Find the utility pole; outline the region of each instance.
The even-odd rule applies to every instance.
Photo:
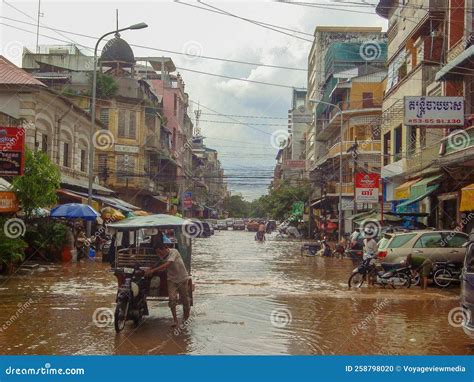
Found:
[[[36,40],[36,53],[39,53],[39,35],[40,23],[40,19],[43,15],[41,12],[41,0],[38,0],[38,6],[37,21]]]

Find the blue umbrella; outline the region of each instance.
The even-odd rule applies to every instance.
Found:
[[[92,220],[90,221],[97,220],[95,219],[101,215],[88,205],[77,203],[68,203],[66,204],[60,205],[52,209],[50,215],[51,217],[62,218],[69,218],[73,219],[76,218],[80,218],[86,220]]]

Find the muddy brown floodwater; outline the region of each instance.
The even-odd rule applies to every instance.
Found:
[[[418,287],[402,290],[364,287],[353,292],[347,289],[347,279],[355,264],[349,259],[313,258],[299,255],[301,242],[292,242],[269,240],[265,243],[254,242],[252,233],[223,231],[208,239],[196,239],[193,248],[193,278],[196,285],[195,302],[189,326],[175,331],[171,329],[171,315],[165,302],[150,302],[150,316],[136,329],[130,323],[121,334],[116,335],[110,317],[116,290],[116,282],[107,265],[92,261],[76,264],[42,266],[33,271],[25,271],[10,278],[0,278],[0,353],[5,354],[409,354],[474,354],[473,344],[449,313],[459,306],[459,288],[444,290],[432,288],[424,293]]]

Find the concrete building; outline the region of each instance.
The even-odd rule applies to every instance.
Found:
[[[39,150],[45,152],[61,171],[61,186],[66,189],[82,192],[87,192],[88,186],[88,156],[90,145],[91,116],[66,97],[49,88],[44,84],[0,55],[0,124],[4,126],[25,126],[25,145],[32,150]],[[94,182],[93,189],[94,194],[111,195],[113,191]],[[103,128],[102,122],[97,119],[96,123],[99,128]]]
[[[381,28],[375,27],[344,27],[316,26],[314,34],[314,40],[308,58],[307,99],[323,99],[325,85],[330,73],[325,70],[326,62],[326,54],[331,44],[336,42],[347,43],[366,41],[374,41],[372,42],[384,41],[384,35]],[[316,126],[314,120],[306,133],[306,169],[308,173],[314,164],[317,149],[316,140]],[[311,113],[314,115],[317,105],[308,102]],[[377,45],[374,45],[375,50],[372,51],[377,55],[382,52],[377,50]],[[341,70],[341,66],[335,65],[333,69]],[[368,49],[371,46],[367,45]]]
[[[376,12],[388,20],[388,76],[383,105],[383,119],[382,136],[383,142],[382,171],[385,187],[385,200],[391,202],[393,211],[421,213],[427,217],[417,219],[426,225],[442,228],[448,228],[460,223],[462,216],[460,209],[463,188],[473,183],[472,174],[466,173],[464,165],[472,159],[471,141],[473,100],[472,93],[472,1],[456,0],[445,1],[431,0],[412,0],[410,8],[394,1],[380,0]],[[404,124],[404,96],[462,96],[465,101],[465,125],[460,127],[425,125],[421,126]],[[467,143],[461,147],[452,144],[460,138]],[[452,130],[461,129],[460,136],[452,138]],[[461,157],[464,164],[459,164]]]
[[[348,28],[316,27],[315,40],[309,56],[308,101],[314,116],[306,134],[307,140],[306,146],[307,168],[312,186],[312,205],[311,214],[322,222],[338,222],[339,198],[342,191],[343,226],[342,230],[348,233],[352,228],[352,222],[349,218],[361,209],[367,209],[373,206],[355,204],[354,178],[356,173],[380,173],[380,121],[384,79],[385,79],[386,39],[380,28]],[[342,154],[342,179],[339,179],[341,150]],[[323,101],[313,103],[309,100]]]

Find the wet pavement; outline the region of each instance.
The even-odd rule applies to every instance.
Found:
[[[130,322],[121,334],[115,335],[111,314],[114,304],[116,281],[106,264],[91,261],[75,264],[41,266],[33,271],[24,271],[9,278],[0,278],[0,354],[408,354],[474,354],[474,342],[468,338],[458,324],[456,313],[459,303],[459,288],[444,290],[432,288],[425,292],[416,287],[403,290],[364,287],[360,290],[347,290],[347,279],[354,265],[351,260],[300,256],[301,242],[269,240],[264,243],[254,242],[252,233],[237,231],[223,231],[208,239],[195,239],[193,250],[193,279],[196,284],[194,306],[188,327],[171,330],[171,315],[166,302],[150,302],[150,316],[137,328]]]

